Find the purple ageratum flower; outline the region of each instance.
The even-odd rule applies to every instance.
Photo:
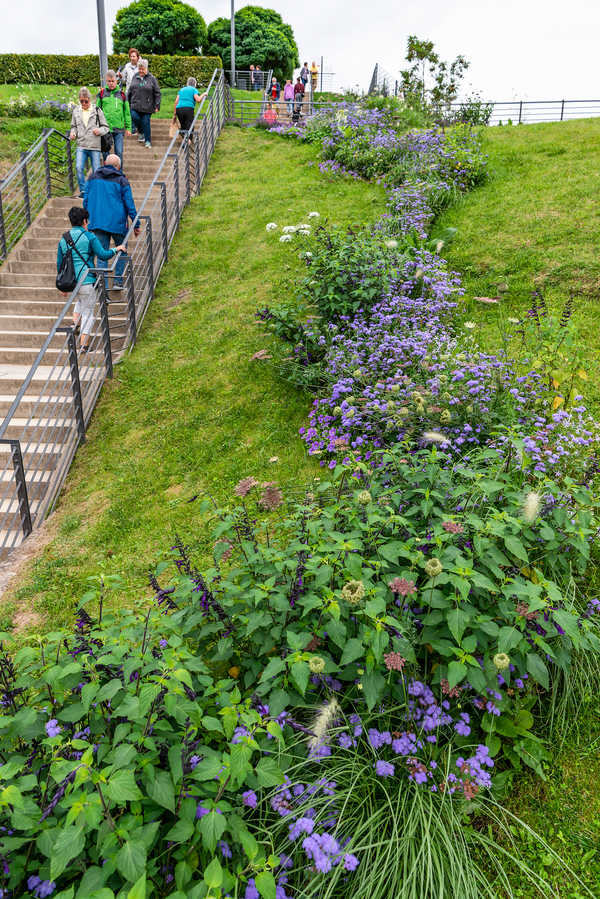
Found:
[[[53,738],[57,736],[61,733],[62,729],[58,724],[57,719],[53,718],[48,721],[45,726],[48,737]]]
[[[345,853],[343,859],[343,866],[346,871],[354,871],[358,866],[359,862],[358,858],[354,855],[349,853]]]
[[[356,742],[348,733],[344,732],[338,736],[338,743],[340,747],[344,749],[348,749],[356,745]]]
[[[168,641],[164,638],[159,640],[159,646],[164,649],[165,648],[168,646]]]
[[[395,767],[392,763],[380,759],[375,762],[374,767],[377,775],[381,777],[388,777],[394,775]]]
[[[292,823],[289,828],[289,836],[290,840],[295,840],[303,833],[310,835],[314,829],[314,822],[311,818],[303,817]]]
[[[255,809],[257,806],[257,797],[256,793],[252,790],[247,790],[242,795],[242,801],[244,805],[250,808]]]
[[[380,748],[384,745],[390,745],[392,741],[391,735],[389,731],[381,732],[371,727],[368,731],[368,738],[371,745],[376,750]]]

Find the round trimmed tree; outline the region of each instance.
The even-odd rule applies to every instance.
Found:
[[[292,77],[294,68],[299,65],[298,49],[291,26],[284,23],[280,14],[273,10],[254,6],[245,6],[235,13],[236,43],[236,69],[247,70],[251,64],[260,65],[264,72],[272,68],[277,78],[283,79]],[[228,69],[231,49],[230,38],[230,18],[219,18],[208,26],[208,55],[219,55],[224,62],[224,67]]]
[[[112,33],[114,53],[126,53],[133,45],[143,54],[176,55],[197,55],[205,48],[207,40],[207,29],[204,19],[194,7],[179,0],[137,0],[118,11]]]

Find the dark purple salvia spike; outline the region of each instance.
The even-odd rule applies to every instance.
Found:
[[[309,550],[302,550],[297,553],[297,561],[296,570],[290,591],[289,598],[290,607],[294,608],[296,603],[305,590],[304,583],[304,576],[306,568],[306,563],[309,557]],[[308,545],[308,540],[307,523],[308,513],[306,509],[302,516],[300,527],[299,541],[304,544]]]
[[[69,784],[73,782],[75,778],[77,770],[83,766],[77,766],[58,786],[49,804],[43,812],[42,816],[40,819],[40,823],[52,814],[58,803],[63,797]]]
[[[177,610],[178,606],[171,597],[175,590],[175,587],[165,589],[161,588],[157,578],[152,572],[149,572],[149,583],[154,591],[154,598],[159,608],[164,606],[164,612]]]

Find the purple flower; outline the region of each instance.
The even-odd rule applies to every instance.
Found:
[[[222,853],[223,857],[228,859],[232,858],[232,852],[230,847],[228,843],[224,840],[220,840],[217,844]]]
[[[191,770],[194,770],[199,763],[201,759],[201,757],[197,755],[192,755],[189,761]]]
[[[52,738],[57,736],[61,733],[62,729],[58,724],[57,719],[53,718],[46,723],[45,727],[48,737]]]
[[[289,837],[292,841],[296,839],[303,833],[310,835],[314,829],[314,822],[311,818],[303,817],[292,823],[289,828]]]
[[[374,767],[377,775],[381,777],[386,777],[393,776],[395,769],[394,764],[380,759],[376,761]]]
[[[358,867],[359,861],[357,857],[352,854],[346,853],[343,858],[343,865],[345,870],[349,871],[353,871]]]
[[[250,878],[248,882],[245,893],[244,899],[260,899],[260,895],[258,890],[256,887],[254,878]]]
[[[56,887],[55,882],[48,880],[41,880],[39,876],[33,875],[28,878],[27,885],[29,890],[39,899],[45,899],[45,897],[49,897],[54,891]]]
[[[256,793],[252,790],[247,790],[242,795],[242,801],[244,805],[250,808],[255,809],[257,806],[257,797]]]
[[[209,814],[209,810],[201,805],[202,804],[198,804],[195,815],[196,819],[199,819],[203,817],[208,814]]]

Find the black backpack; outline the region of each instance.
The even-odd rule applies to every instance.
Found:
[[[56,285],[57,289],[64,293],[71,292],[75,288],[77,281],[73,259],[73,251],[74,249],[87,267],[89,261],[85,259],[78,250],[69,232],[64,232],[63,237],[67,246],[67,250],[64,254],[62,260],[61,265],[56,278]]]

